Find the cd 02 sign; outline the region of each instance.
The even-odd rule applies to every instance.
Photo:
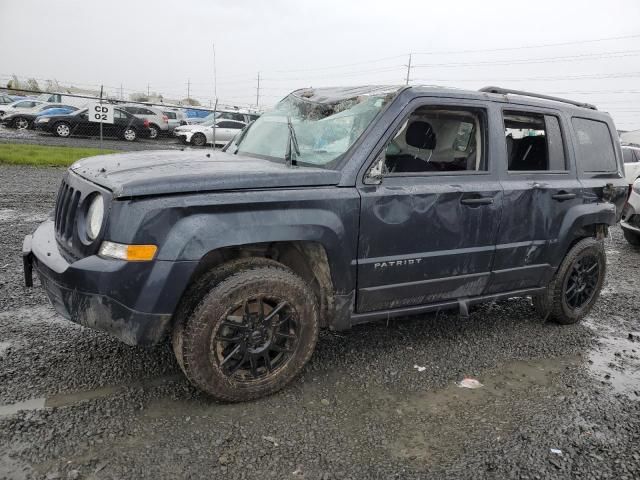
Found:
[[[88,113],[89,121],[94,122],[110,124],[114,124],[114,114],[113,105],[107,104],[94,103],[88,106]]]

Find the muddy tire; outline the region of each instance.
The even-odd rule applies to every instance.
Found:
[[[579,321],[588,314],[598,298],[606,275],[606,258],[602,241],[591,238],[584,238],[572,247],[562,262],[544,294],[533,297],[533,303],[536,310],[541,317],[561,324],[572,324]]]
[[[300,371],[309,359],[315,347],[318,334],[318,308],[315,296],[303,280],[285,267],[267,259],[248,259],[221,266],[204,277],[191,289],[181,308],[174,331],[173,346],[178,362],[188,379],[197,387],[219,400],[233,402],[252,400],[278,391],[291,381]]]
[[[640,235],[632,231],[624,230],[623,228],[623,233],[624,237],[629,244],[636,247],[640,247]]]

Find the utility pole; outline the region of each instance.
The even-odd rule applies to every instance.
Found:
[[[256,108],[259,108],[260,87],[260,72],[258,72],[257,78],[257,82],[256,101]]]
[[[123,100],[124,100],[123,90],[123,86],[121,82],[120,89],[120,99]]]
[[[406,85],[408,85],[410,80],[410,75],[412,56],[410,52],[409,57],[408,64],[406,65],[407,67],[406,81]]]
[[[214,97],[217,101],[217,81],[216,64],[216,60],[215,43],[212,43],[213,53],[213,71],[214,93]]]
[[[148,84],[147,87],[147,97],[150,97],[150,84]]]
[[[190,79],[188,79],[187,86],[187,99],[190,99]]]

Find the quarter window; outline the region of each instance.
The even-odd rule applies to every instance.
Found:
[[[575,131],[577,139],[577,161],[585,172],[611,172],[617,170],[616,165],[615,151],[612,138],[607,124],[603,122],[589,119],[574,117],[572,121]]]
[[[538,114],[527,112],[504,111],[504,119],[505,137],[509,171],[563,171],[567,169],[564,144],[558,119],[554,116]]]

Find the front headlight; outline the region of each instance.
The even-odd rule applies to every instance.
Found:
[[[104,201],[101,194],[96,194],[91,202],[86,215],[86,232],[90,240],[95,240],[99,234],[102,226],[104,215]]]
[[[632,188],[635,193],[640,194],[640,178],[639,178],[633,183]]]

